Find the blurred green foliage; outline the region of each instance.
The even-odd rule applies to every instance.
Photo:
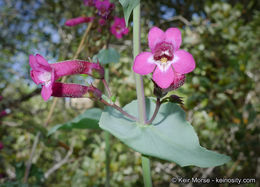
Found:
[[[154,186],[174,186],[170,183],[171,177],[204,177],[257,178],[258,182],[255,186],[259,185],[259,158],[260,85],[260,60],[260,40],[259,35],[260,19],[259,2],[255,0],[245,1],[228,0],[224,1],[174,1],[170,0],[160,1],[144,0],[142,4],[142,34],[141,38],[143,51],[148,50],[147,39],[147,34],[150,28],[155,25],[165,29],[169,27],[179,27],[182,31],[183,43],[181,47],[193,54],[197,66],[194,72],[188,75],[185,84],[174,93],[184,98],[184,108],[187,113],[187,119],[194,127],[199,137],[202,146],[232,156],[232,161],[221,167],[205,169],[194,167],[180,167],[174,163],[166,162],[152,158],[152,173]],[[34,1],[30,0],[20,1],[0,0],[0,43],[0,95],[5,97],[0,103],[0,109],[11,108],[11,114],[4,118],[0,118],[0,140],[4,145],[4,149],[0,150],[0,186],[21,186],[22,179],[24,174],[24,166],[29,157],[33,141],[37,131],[47,131],[42,126],[49,110],[52,100],[44,102],[40,96],[39,91],[29,77],[28,55],[32,53],[40,53],[52,62],[72,58],[86,25],[69,28],[64,26],[65,20],[84,14],[90,16],[93,10],[83,6],[82,1],[65,1],[58,0]],[[102,186],[105,182],[105,151],[104,132],[97,130],[73,130],[69,132],[60,131],[54,134],[51,141],[43,135],[36,151],[29,181],[30,186]],[[110,83],[119,103],[123,106],[136,98],[134,79],[131,68],[132,64],[132,34],[130,33],[120,41],[111,36],[110,45],[120,53],[120,63],[110,65]],[[140,155],[127,147],[117,139],[113,138],[111,152],[111,186],[143,186],[142,173]],[[74,105],[74,101],[66,99],[60,99],[55,109],[49,129],[54,125],[66,122],[85,111]],[[98,53],[108,39],[109,32],[105,31],[98,33],[93,26],[84,51],[80,55],[79,59],[87,59]],[[46,179],[42,178],[46,172],[65,157],[69,146],[73,146],[73,153],[64,165]],[[152,83],[149,77],[144,77],[145,95],[151,97],[153,89]],[[85,79],[79,76],[67,80],[82,83]],[[117,14],[123,16],[123,9],[118,7]],[[95,103],[94,105],[103,108],[101,104]],[[118,1],[115,6],[121,7]]]

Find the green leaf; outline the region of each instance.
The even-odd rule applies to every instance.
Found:
[[[93,61],[96,62],[97,62],[97,60],[102,64],[116,63],[119,62],[120,55],[119,54],[114,48],[110,48],[108,49],[104,49],[100,50],[98,54],[93,57]]]
[[[169,161],[173,161],[182,166],[194,165],[201,167],[212,167],[224,164],[230,160],[230,157],[208,150],[200,146],[198,137],[194,129],[185,119],[185,112],[177,105],[173,103],[167,103],[162,105],[155,119],[151,125],[143,125],[126,118],[120,113],[109,106],[106,111],[102,113],[99,124],[102,129],[108,131],[127,145],[137,151],[145,155],[149,155],[155,157]],[[138,107],[137,99],[124,107],[125,111],[135,116],[138,116],[137,106]],[[150,119],[155,108],[155,103],[151,98],[146,100],[147,117]]]
[[[140,3],[140,0],[119,0],[120,3],[123,7],[124,14],[126,25],[127,27],[128,25],[128,21],[131,14],[131,13],[136,6]]]
[[[58,130],[63,130],[82,129],[100,129],[98,125],[99,120],[102,112],[102,110],[98,108],[93,108],[87,110],[83,113],[78,116],[72,120],[63,124],[61,124],[57,125],[50,129],[49,133],[48,131],[48,136],[52,134]]]

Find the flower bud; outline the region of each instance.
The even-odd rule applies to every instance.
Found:
[[[169,87],[164,89],[158,86],[155,81],[152,80],[154,84],[154,95],[159,98],[161,98],[165,96],[169,92],[173,90],[175,90],[182,86],[185,82],[185,75],[181,74],[175,74],[174,80],[173,81]]]

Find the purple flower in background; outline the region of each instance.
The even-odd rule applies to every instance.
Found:
[[[100,26],[104,26],[106,24],[106,20],[102,18],[101,17],[98,21]]]
[[[87,6],[95,6],[96,0],[84,0],[84,5]]]
[[[66,21],[65,24],[67,26],[74,26],[79,24],[84,23],[92,22],[94,18],[92,17],[76,17],[78,18],[73,18]]]
[[[108,0],[100,1],[102,0],[96,0],[96,1],[95,5],[98,10],[98,15],[99,15],[105,19],[108,19],[109,16],[115,7],[115,5]]]
[[[6,109],[0,112],[0,118],[1,118],[9,114],[10,113],[10,109]]]
[[[3,98],[4,97],[0,95],[0,102]]]
[[[125,19],[123,18],[114,17],[114,22],[111,27],[110,30],[110,31],[115,37],[119,39],[123,37],[121,36],[128,34],[129,30],[126,26],[125,21]]]
[[[0,142],[0,150],[4,148],[4,146],[2,142]]]

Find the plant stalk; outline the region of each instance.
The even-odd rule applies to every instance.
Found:
[[[105,187],[109,187],[110,185],[110,133],[106,131],[105,132],[105,147],[106,163],[106,180]],[[112,95],[107,83],[108,81],[109,83],[109,66],[105,68],[105,79],[103,81],[106,90],[108,95],[109,95],[110,98],[110,100]]]
[[[160,107],[161,105],[160,98],[157,98],[155,111],[154,112],[152,117],[147,123],[147,124],[151,124],[157,115]]]
[[[137,74],[135,74],[135,78],[137,95],[138,103],[139,119],[139,123],[144,124],[145,124],[146,120],[146,115],[145,100],[144,93],[142,76]],[[140,3],[134,8],[133,13],[133,53],[134,59],[140,52]],[[143,173],[144,183],[145,187],[152,187],[151,173],[150,170],[150,162],[149,158],[143,155],[142,156],[142,163]]]

